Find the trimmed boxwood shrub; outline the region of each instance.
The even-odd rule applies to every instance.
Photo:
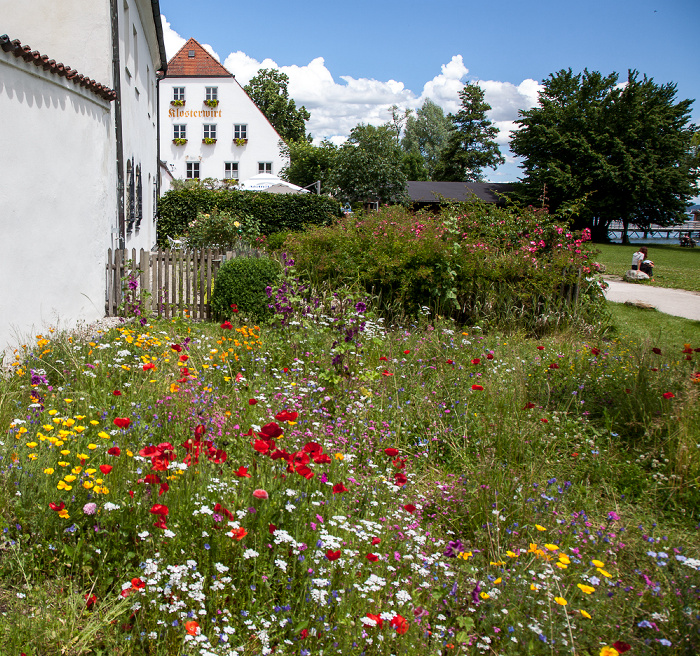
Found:
[[[280,276],[281,270],[281,264],[276,260],[268,258],[234,258],[224,263],[219,270],[216,278],[211,301],[211,306],[214,313],[219,319],[230,317],[232,313],[231,305],[236,304],[239,311],[246,316],[257,321],[262,321],[272,316],[272,311],[268,308],[269,300],[265,290],[269,286],[273,286]]]
[[[311,194],[279,194],[223,189],[209,189],[203,186],[188,186],[183,188],[166,192],[159,201],[157,233],[158,245],[167,246],[167,236],[178,237],[186,232],[188,224],[196,219],[198,212],[209,213],[216,209],[236,215],[250,215],[260,223],[260,233],[268,235],[281,231],[301,231],[307,225],[326,225],[341,216],[340,203],[328,197]]]

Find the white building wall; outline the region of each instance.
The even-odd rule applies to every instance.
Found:
[[[110,103],[73,83],[0,50],[0,151],[3,161],[0,183],[0,233],[2,248],[0,263],[0,352],[8,345],[43,330],[48,325],[64,327],[80,320],[90,321],[105,315],[105,236],[109,231],[110,211],[116,205],[115,164]]]
[[[272,175],[278,175],[289,160],[280,153],[280,137],[264,115],[246,93],[235,78],[194,78],[190,77],[176,78],[165,77],[160,83],[161,159],[166,161],[175,178],[186,179],[186,162],[200,162],[200,178],[224,179],[226,162],[238,163],[239,181],[244,181],[258,174],[259,162],[270,162]],[[217,143],[211,145],[203,144],[204,124],[216,124]],[[186,125],[187,144],[180,146],[173,144],[174,125]],[[246,125],[248,142],[243,147],[234,143],[234,125]],[[206,87],[217,87],[219,104],[214,110],[203,103],[206,98]],[[175,107],[171,105],[174,87],[185,87],[185,107]]]

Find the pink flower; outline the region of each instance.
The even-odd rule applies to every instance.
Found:
[[[265,490],[261,489],[256,489],[253,493],[253,497],[260,499],[268,499],[269,497],[268,493]]]

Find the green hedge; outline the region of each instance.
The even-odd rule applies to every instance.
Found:
[[[328,197],[311,194],[278,194],[231,190],[216,190],[195,186],[166,192],[159,202],[157,234],[158,245],[167,245],[167,236],[178,237],[185,233],[188,224],[196,218],[198,212],[208,213],[215,209],[236,214],[245,214],[250,215],[259,221],[261,233],[267,235],[280,231],[300,231],[307,225],[326,225],[341,215],[339,202]]]

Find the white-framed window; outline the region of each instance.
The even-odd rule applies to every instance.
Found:
[[[205,87],[206,96],[206,100],[217,100],[218,98],[218,87]]]
[[[258,162],[258,173],[261,174],[272,174],[272,162]]]
[[[248,139],[247,128],[247,124],[234,124],[234,134],[233,139]]]
[[[174,124],[173,127],[173,139],[186,139],[186,124]]]
[[[186,162],[186,179],[200,179],[200,162]]]
[[[173,100],[176,101],[180,100],[183,101],[185,100],[185,88],[183,87],[173,87]]]
[[[239,180],[239,162],[225,162],[224,166],[225,168],[224,175],[224,179]]]
[[[204,138],[216,139],[216,124],[204,124],[203,129],[204,127]]]

